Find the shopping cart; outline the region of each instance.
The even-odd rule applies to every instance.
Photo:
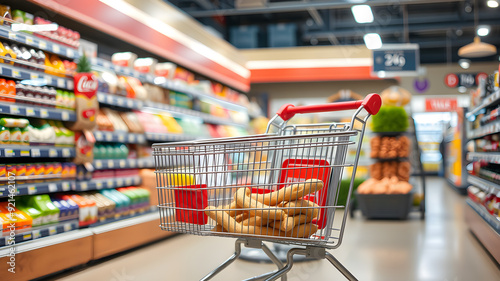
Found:
[[[293,267],[293,255],[298,254],[313,258],[327,258],[348,280],[357,280],[346,268],[325,249],[338,248],[342,241],[352,189],[366,122],[369,116],[377,113],[381,105],[380,96],[371,93],[363,101],[343,102],[322,105],[302,106],[284,105],[269,122],[266,134],[242,137],[214,139],[152,145],[155,162],[161,228],[168,231],[206,236],[237,237],[235,254],[201,280],[209,280],[225,268],[239,256],[242,243],[247,247],[262,249],[277,266],[279,270],[246,280],[286,280],[286,274]],[[334,111],[355,110],[350,123],[308,124],[287,124],[295,114]],[[286,267],[269,249],[263,241],[302,246],[288,250]],[[344,170],[349,167],[351,181],[346,206],[336,205],[340,191],[339,186]],[[349,146],[356,146],[356,156],[345,157]]]

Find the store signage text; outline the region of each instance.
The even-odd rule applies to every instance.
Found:
[[[457,99],[451,98],[430,98],[425,100],[426,113],[427,112],[451,112],[456,111],[458,107],[457,104]]]
[[[415,72],[418,70],[420,58],[419,57],[419,48],[418,44],[396,44],[392,45],[387,45],[382,48],[373,51],[373,72],[377,73],[382,71],[386,74],[390,74],[392,72],[398,72],[398,75],[405,74],[401,72]]]
[[[444,81],[446,86],[451,88],[464,87],[468,88],[476,86],[480,85],[479,84],[481,79],[483,79],[487,78],[487,74],[483,72],[479,73],[450,73],[446,75]]]

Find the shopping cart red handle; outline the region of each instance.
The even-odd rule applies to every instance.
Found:
[[[381,106],[382,101],[378,94],[368,94],[364,99],[359,101],[341,102],[325,104],[316,105],[300,106],[295,106],[291,104],[285,104],[279,109],[277,113],[282,119],[286,121],[292,118],[296,114],[325,112],[357,109],[362,105],[367,112],[372,115],[377,114]]]

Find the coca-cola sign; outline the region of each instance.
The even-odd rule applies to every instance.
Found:
[[[95,76],[93,75],[91,76],[84,76],[78,81],[77,86],[77,90],[82,93],[85,92],[92,92],[97,90],[98,86],[98,82]]]

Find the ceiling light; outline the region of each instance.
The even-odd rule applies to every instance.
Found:
[[[490,30],[490,26],[486,25],[480,25],[479,27],[478,25],[477,31],[477,35],[480,36],[487,36],[489,34]]]
[[[496,8],[500,5],[499,4],[498,0],[488,0],[487,3],[488,7],[492,8]]]
[[[374,21],[374,17],[370,6],[366,5],[355,5],[351,7],[351,8],[354,18],[357,23],[370,23]]]
[[[369,49],[378,49],[382,47],[382,41],[380,35],[377,33],[366,33],[363,38],[366,46]]]
[[[474,37],[474,42],[460,48],[458,52],[458,55],[462,57],[467,57],[471,58],[484,57],[494,55],[497,53],[497,48],[493,45],[482,42],[478,36]]]
[[[470,66],[471,61],[467,59],[462,59],[458,60],[458,62],[461,68],[462,67],[464,69],[468,69]]]

